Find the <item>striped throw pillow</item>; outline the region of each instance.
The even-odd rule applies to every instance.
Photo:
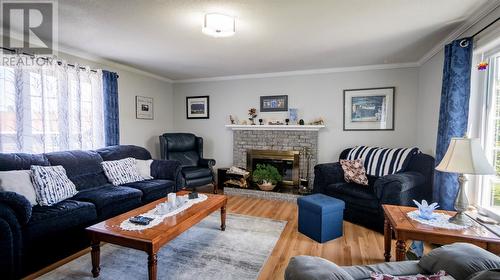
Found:
[[[346,158],[348,160],[362,159],[364,163],[364,166],[368,175],[376,176],[379,177],[399,172],[405,169],[411,157],[419,152],[417,148],[384,148],[364,146],[358,146],[351,149]]]
[[[65,169],[61,166],[31,166],[32,175],[34,190],[35,188],[36,199],[39,205],[44,206],[49,206],[71,197],[77,193],[76,187],[72,181],[67,176]]]
[[[143,181],[144,179],[139,173],[136,162],[135,158],[125,158],[125,159],[110,161],[105,161],[101,163],[103,167],[105,174],[111,183],[116,186],[127,183],[130,183],[139,181]]]

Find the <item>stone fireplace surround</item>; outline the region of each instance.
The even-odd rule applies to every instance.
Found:
[[[247,167],[247,151],[252,149],[263,150],[294,151],[300,151],[299,172],[301,178],[307,177],[307,158],[303,155],[304,148],[307,148],[310,155],[309,172],[309,186],[311,189],[314,178],[314,167],[317,163],[318,147],[318,137],[319,129],[325,126],[292,126],[288,127],[282,126],[274,128],[267,126],[263,127],[255,126],[235,126],[230,125],[226,126],[233,129],[233,165],[240,167]]]

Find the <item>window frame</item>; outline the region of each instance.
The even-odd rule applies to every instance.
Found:
[[[498,101],[500,98],[500,47],[493,49],[486,53],[475,55],[475,62],[472,71],[477,71],[476,66],[480,60],[487,60],[489,64],[486,73],[477,75],[477,82],[476,89],[480,99],[479,104],[481,108],[475,112],[480,114],[475,121],[476,127],[476,132],[481,140],[486,157],[495,168],[495,151],[500,152],[500,145],[497,146],[497,138],[500,133],[495,123],[500,122],[500,114],[496,113],[500,111],[500,102]],[[500,219],[500,206],[493,206],[492,185],[496,183],[500,184],[500,174],[492,176],[475,176],[472,181],[478,190],[477,192],[476,203],[479,209],[491,216]]]

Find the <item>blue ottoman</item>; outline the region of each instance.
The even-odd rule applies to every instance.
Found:
[[[314,194],[307,196],[297,198],[298,208],[298,230],[302,233],[316,241],[322,243],[343,236],[343,211],[345,207],[345,203],[341,200],[322,194]]]

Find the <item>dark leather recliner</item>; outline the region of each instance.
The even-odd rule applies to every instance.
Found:
[[[181,171],[183,179],[182,187],[191,189],[205,185],[212,184],[214,188],[214,193],[217,193],[217,186],[215,182],[215,176],[213,168],[216,163],[215,159],[207,159],[203,158],[203,138],[195,136],[194,134],[188,133],[165,133],[159,137],[160,139],[160,151],[162,159],[176,160],[181,162]]]

